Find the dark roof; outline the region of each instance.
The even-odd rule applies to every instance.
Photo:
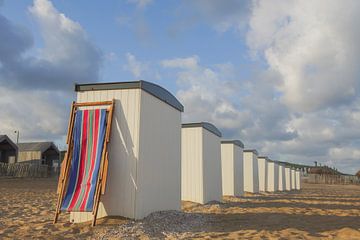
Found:
[[[141,81],[123,82],[119,82],[99,83],[79,84],[75,84],[75,91],[77,92],[88,91],[105,90],[128,89],[141,89],[145,91],[159,99],[178,110],[182,112],[184,111],[184,107],[169,91],[160,86],[150,82],[139,80]]]
[[[258,158],[264,159],[268,161],[273,162],[266,156],[258,156]]]
[[[239,140],[222,140],[221,143],[228,143],[236,145],[242,148],[244,148],[244,144]]]
[[[6,135],[0,135],[0,143],[4,142],[5,141],[8,143],[16,150],[18,149],[17,145]]]
[[[253,149],[246,149],[242,152],[251,152],[257,155],[258,155],[258,154],[257,150]]]
[[[57,148],[53,142],[29,142],[27,143],[19,143],[18,146],[19,152],[34,151],[39,151],[43,153],[51,147],[57,152],[59,152],[58,148]]]
[[[201,127],[207,130],[220,137],[222,136],[221,132],[212,124],[207,122],[201,122],[197,123],[188,123],[182,124],[182,128],[200,127]]]

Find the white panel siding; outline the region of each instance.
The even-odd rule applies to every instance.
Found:
[[[136,197],[136,210],[135,218],[140,219],[146,216],[151,212],[167,210],[180,210],[181,200],[181,129],[181,112],[170,106],[144,91],[142,91],[141,96],[140,138],[140,150],[137,175],[138,181],[138,193]]]
[[[223,195],[227,195],[234,196],[235,194],[235,169],[234,165],[235,157],[235,153],[234,144],[232,143],[221,143],[221,155],[222,177],[222,185]]]
[[[296,171],[296,190],[300,190],[301,188],[301,176],[300,171]]]
[[[220,138],[207,130],[203,128],[202,130],[203,136],[203,159],[204,195],[204,202],[206,203],[210,201],[222,201],[222,188],[221,165],[221,153]]]
[[[244,169],[243,167],[244,175],[244,191],[246,192],[257,193],[259,192],[259,188],[258,167],[258,160],[256,154],[255,154],[251,152],[244,152],[243,155],[243,163]]]
[[[115,99],[115,105],[110,144],[109,145],[109,164],[108,177],[106,191],[101,200],[98,217],[109,215],[117,215],[131,218],[135,218],[135,203],[137,184],[137,179],[136,172],[139,148],[140,95],[140,89],[123,89],[119,90],[93,91],[77,92],[77,102],[84,102],[103,101]],[[91,219],[91,213],[72,213],[69,218],[75,222],[79,222]]]
[[[296,176],[295,171],[293,168],[291,171],[291,189],[294,190],[296,189]]]
[[[191,201],[200,203],[204,203],[203,188],[203,145],[202,128],[182,128],[181,133],[181,199],[185,201]]]
[[[277,164],[273,162],[269,162],[268,165],[268,182],[267,191],[272,192],[274,192],[278,190],[279,173],[279,169]]]
[[[258,166],[259,184],[259,191],[263,192],[267,191],[266,190],[268,179],[268,165],[267,160],[264,158],[258,158]]]
[[[279,183],[278,190],[280,191],[284,191],[286,190],[285,179],[285,167],[281,165],[278,165],[279,173]]]
[[[287,167],[285,169],[285,181],[286,191],[291,191],[291,169]]]
[[[235,170],[235,179],[234,177],[235,194],[236,196],[240,196],[244,194],[244,187],[243,164],[243,148],[239,147],[241,146],[234,145],[234,156],[235,164],[234,162]]]

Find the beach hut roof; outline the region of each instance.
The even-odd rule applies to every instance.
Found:
[[[253,149],[245,149],[244,152],[251,152],[257,155],[258,155],[258,154],[257,150]]]
[[[75,84],[75,91],[78,92],[88,91],[105,90],[130,89],[141,89],[152,95],[162,101],[182,112],[184,111],[184,107],[170,92],[158,85],[142,80],[138,80],[140,81],[122,82],[96,83],[84,84]]]
[[[4,142],[7,142],[10,146],[14,148],[14,150],[17,150],[18,148],[16,144],[6,135],[0,135],[0,144]]]
[[[204,128],[216,135],[220,137],[222,136],[221,132],[212,124],[207,122],[200,122],[196,123],[188,123],[182,124],[182,128],[200,127]]]
[[[221,143],[231,143],[236,145],[242,148],[244,148],[244,144],[239,140],[222,140]]]
[[[50,147],[54,149],[58,154],[60,152],[53,142],[28,142],[26,143],[19,143],[18,146],[19,152],[35,151],[39,151],[42,153],[49,149]]]

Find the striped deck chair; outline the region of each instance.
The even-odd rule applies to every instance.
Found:
[[[68,150],[63,162],[59,179],[58,190],[59,195],[54,222],[55,224],[61,211],[76,212],[93,212],[93,220],[92,225],[95,225],[100,198],[100,194],[104,194],[105,190],[107,174],[108,161],[107,144],[110,139],[111,122],[113,113],[114,101],[109,102],[85,103],[73,103],[69,124],[67,141],[68,145]],[[110,105],[109,109],[80,110],[79,107],[92,106],[99,106],[102,105]]]

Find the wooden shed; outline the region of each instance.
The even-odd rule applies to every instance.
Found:
[[[267,191],[268,179],[268,157],[264,156],[259,156],[258,159],[258,167],[259,185],[259,190],[260,192],[264,192]]]
[[[221,157],[222,179],[222,187],[223,195],[236,196],[243,195],[244,191],[243,176],[243,151],[244,147],[243,143],[239,140],[221,140]]]
[[[278,191],[284,191],[286,190],[286,186],[285,183],[286,185],[285,172],[285,166],[283,164],[279,163],[277,163],[279,176],[278,189]]]
[[[291,191],[291,182],[292,184],[291,175],[291,171],[290,167],[285,167],[285,187],[286,191]]]
[[[17,156],[18,148],[16,144],[6,135],[0,135],[0,162],[5,163],[13,163],[17,162]]]
[[[295,174],[296,182],[296,190],[300,190],[301,188],[301,174],[300,170],[296,170]]]
[[[268,173],[267,178],[268,176],[267,187],[267,191],[271,192],[275,192],[278,191],[279,185],[279,168],[277,163],[271,160],[269,160],[268,163]]]
[[[258,193],[259,191],[259,185],[258,164],[258,152],[255,150],[250,149],[252,150],[244,150],[244,160],[243,158],[244,164],[244,191],[247,192],[254,193]]]
[[[182,124],[181,153],[181,199],[185,201],[190,201],[203,204],[212,201],[221,201],[222,199],[221,146],[220,142],[221,132],[213,125],[206,122],[202,122],[198,123],[190,123]]]
[[[55,144],[52,142],[27,142],[23,143],[19,143],[18,146],[18,162],[29,163],[34,163],[39,164],[46,165],[50,168],[54,167],[53,166],[58,164],[59,160],[59,151]]]
[[[179,210],[181,202],[180,194],[181,166],[181,113],[184,107],[172,94],[165,89],[155,84],[144,81],[99,83],[91,84],[78,84],[74,87],[77,94],[77,102],[94,102],[115,100],[111,135],[109,145],[109,166],[106,189],[99,206],[98,218],[106,216],[121,216],[133,219],[141,219],[153,212],[164,210]],[[72,222],[90,221],[92,217],[91,213],[73,213],[69,214]]]

